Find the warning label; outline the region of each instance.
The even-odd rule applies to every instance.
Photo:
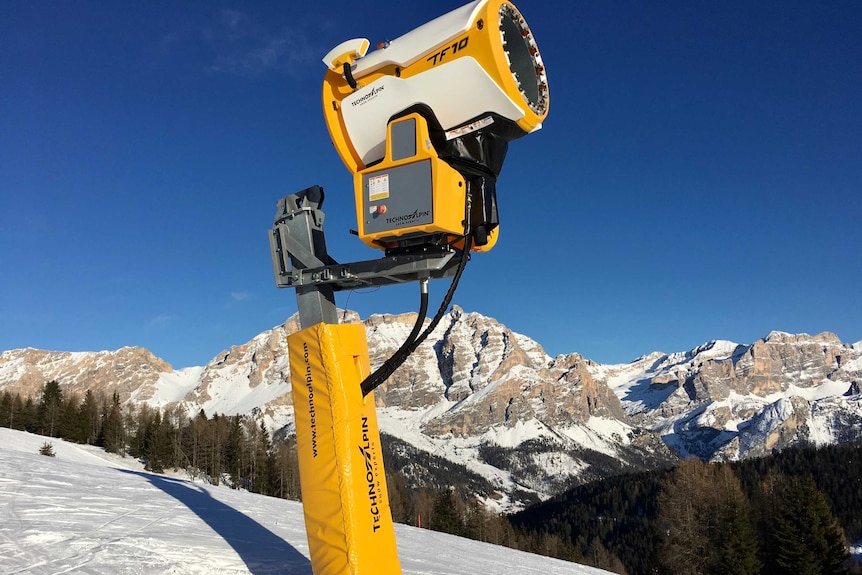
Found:
[[[368,182],[368,187],[369,201],[375,201],[389,198],[389,173],[377,176],[369,177]]]

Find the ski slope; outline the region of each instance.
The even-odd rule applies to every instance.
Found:
[[[258,574],[312,575],[301,507],[299,503],[204,484],[173,476],[145,473],[134,459],[112,456],[98,449],[50,439],[57,457],[37,455],[46,438],[0,427],[0,575],[76,573],[101,574]],[[397,524],[396,529],[401,562],[404,575],[498,575],[520,574],[600,575],[605,571],[422,529]]]

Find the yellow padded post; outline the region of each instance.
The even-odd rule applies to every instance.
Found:
[[[288,343],[304,514],[313,573],[317,575],[401,575],[386,485],[373,392],[362,398],[360,383],[370,370],[364,325],[358,324],[336,325],[320,323],[289,336]]]

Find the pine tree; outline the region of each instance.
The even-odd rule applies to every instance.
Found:
[[[55,453],[53,449],[53,445],[49,442],[45,442],[39,449],[39,454],[44,456],[55,457]]]
[[[105,407],[101,417],[102,421],[99,438],[99,442],[108,452],[120,454],[124,454],[126,447],[125,432],[118,394],[114,392],[110,406]]]
[[[170,467],[177,469],[187,466],[188,458],[184,449],[184,443],[183,439],[186,429],[189,425],[189,422],[185,406],[181,405],[178,405],[166,411],[165,417],[170,425]]]
[[[411,499],[409,488],[403,474],[395,470],[391,470],[387,467],[386,472],[387,489],[389,498],[390,509],[393,519],[393,521],[410,525],[415,525],[416,519],[415,507]]]
[[[138,405],[136,410],[130,409],[127,415],[128,422],[126,428],[129,432],[129,451],[132,456],[138,458],[145,458],[145,451],[148,431],[154,417],[154,410],[147,404],[143,403]]]
[[[217,486],[221,483],[222,475],[226,471],[224,463],[224,453],[225,443],[228,433],[228,417],[216,413],[209,422],[208,429],[207,443],[206,447],[209,452],[209,461],[208,473],[213,484]]]
[[[777,575],[828,575],[846,572],[849,556],[843,531],[831,511],[825,497],[810,477],[806,478],[779,476],[769,484],[771,492],[767,498],[769,509],[763,514],[770,528],[765,534],[769,541],[768,547],[772,554],[765,558],[766,570]]]
[[[742,490],[738,480],[734,477],[731,483],[727,485],[723,500],[719,502],[717,511],[717,524],[715,558],[709,572],[719,575],[754,575],[760,572],[761,565],[757,555],[758,550],[756,537],[752,524],[749,511],[750,505]],[[728,467],[724,466],[725,473],[731,473]]]
[[[460,503],[457,499],[452,488],[447,488],[440,491],[434,501],[432,513],[429,523],[429,527],[434,530],[460,536],[464,536],[464,527],[462,514],[460,510]]]
[[[37,410],[38,409],[32,397],[28,397],[23,404],[23,408],[19,411],[22,415],[20,424],[16,424],[14,428],[32,433],[38,433],[40,428],[38,421]]]
[[[666,566],[675,573],[685,574],[752,575],[759,573],[760,565],[757,556],[757,545],[749,514],[750,505],[742,490],[741,484],[727,465],[707,464],[693,458],[682,463],[671,476],[659,496],[659,521],[667,533],[662,545],[661,555]]]
[[[146,405],[142,404],[125,403],[121,408],[122,427],[124,435],[125,451],[134,457],[140,457],[140,453],[135,452],[135,443],[137,439],[138,418],[139,412]]]
[[[0,426],[9,428],[13,428],[14,414],[14,405],[12,393],[4,390],[0,396]]]
[[[26,401],[22,398],[20,394],[16,393],[12,398],[11,406],[9,416],[9,427],[13,429],[24,431],[30,431],[34,425],[35,411],[35,407],[32,398],[28,397]]]
[[[79,402],[79,398],[77,394],[71,393],[61,405],[59,421],[57,428],[57,436],[76,443],[84,443],[83,437],[84,431],[80,415]]]
[[[46,382],[41,395],[37,410],[37,425],[41,434],[54,437],[57,435],[62,405],[63,397],[62,391],[56,379]]]
[[[146,461],[146,469],[158,473],[164,473],[164,461],[162,457],[165,448],[162,442],[162,435],[160,431],[162,420],[160,411],[156,410],[152,418],[145,425],[143,435],[142,456]]]
[[[208,419],[204,410],[202,408],[197,415],[190,422],[183,435],[184,452],[188,454],[190,467],[193,473],[206,473],[208,466],[204,447],[209,425]]]
[[[79,415],[81,430],[81,436],[82,442],[90,444],[96,444],[100,434],[100,416],[99,403],[94,393],[88,389],[79,408]]]
[[[295,439],[291,438],[280,442],[275,449],[275,465],[276,487],[274,495],[282,498],[296,500],[301,500],[301,496],[298,463],[295,443]]]
[[[268,431],[263,420],[260,420],[256,431],[252,458],[254,462],[254,470],[252,483],[254,492],[270,496],[273,492],[273,487],[275,482],[274,473],[274,460],[272,456],[272,445]]]
[[[709,519],[703,495],[707,490],[705,478],[706,474],[705,464],[694,458],[681,463],[663,487],[659,499],[659,523],[666,532],[666,536],[662,543],[661,554],[663,562],[672,572],[681,575],[698,575],[705,572],[709,561],[710,544],[706,526]]]
[[[162,417],[160,410],[155,410],[154,414],[146,428],[143,452],[143,456],[147,461],[146,469],[158,473],[162,473],[172,465],[172,436],[174,429],[169,417]]]
[[[224,462],[228,475],[230,475],[232,487],[236,489],[244,487],[243,480],[246,470],[246,460],[245,456],[246,446],[245,434],[243,428],[242,416],[239,415],[229,416],[228,431],[225,442],[224,455]]]

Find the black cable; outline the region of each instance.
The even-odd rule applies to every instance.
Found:
[[[426,316],[428,303],[427,280],[423,280],[421,304],[419,315],[409,336],[397,351],[376,370],[363,381],[360,386],[364,397],[383,383],[425,340],[439,323],[448,308],[467,263],[472,245],[472,236],[470,232],[470,215],[472,207],[472,201],[471,194],[468,187],[465,202],[465,232],[463,249],[458,267],[448,290],[437,312],[427,328],[417,337]]]
[[[429,300],[427,286],[427,280],[422,280],[422,288],[420,294],[420,308],[417,319],[410,334],[398,350],[376,370],[361,383],[361,388],[363,397],[380,385],[404,362],[409,355],[408,349],[414,342],[419,334],[427,314],[428,304]]]
[[[429,325],[426,329],[411,345],[408,349],[408,355],[417,349],[436,327],[447,310],[458,284],[469,257],[469,252],[472,246],[472,236],[468,235],[465,239],[464,250],[458,268],[448,291],[442,302],[440,307]]]
[[[427,314],[429,298],[428,287],[428,280],[423,278],[420,282],[420,311],[419,309],[417,320],[411,332],[402,347],[406,347],[414,341],[419,334],[425,318]]]
[[[469,252],[471,245],[471,236],[467,236],[459,265],[450,287],[437,312],[427,328],[417,337],[413,341],[410,336],[395,353],[379,368],[362,382],[361,387],[363,397],[383,383],[425,340],[436,327],[447,310],[464,269],[469,258]],[[414,326],[411,336],[418,331],[425,319],[425,314],[420,312],[420,316]],[[427,304],[428,296],[426,292],[423,296],[424,307],[427,312]]]

